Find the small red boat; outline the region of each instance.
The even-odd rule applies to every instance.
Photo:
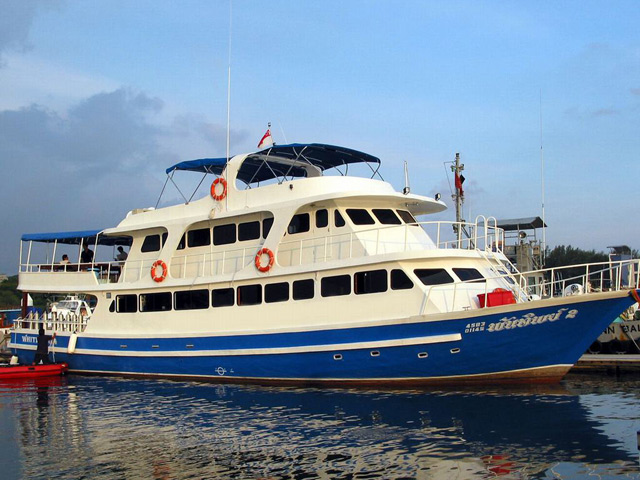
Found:
[[[20,379],[64,375],[68,370],[68,363],[53,363],[51,364],[23,365],[0,365],[0,381],[7,379]]]

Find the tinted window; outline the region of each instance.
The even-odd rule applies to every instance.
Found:
[[[288,227],[287,231],[289,234],[293,234],[305,232],[309,231],[310,226],[309,223],[309,213],[305,213],[301,214],[294,215]]]
[[[116,295],[116,311],[120,313],[128,313],[137,312],[137,297],[134,293],[129,295]]]
[[[397,269],[391,271],[391,290],[411,289],[414,285],[410,278],[406,274],[403,270]]]
[[[263,232],[262,237],[266,239],[268,235],[273,224],[274,220],[272,216],[271,218],[267,218],[262,221],[263,227]]]
[[[192,230],[188,231],[187,238],[187,243],[188,247],[197,247],[210,245],[211,232],[209,228],[200,229]]]
[[[465,281],[477,281],[482,282],[486,281],[485,279],[479,271],[473,268],[453,268],[454,273],[458,276],[460,280]]]
[[[194,290],[192,291],[183,291],[175,292],[174,304],[176,310],[205,309],[209,307],[209,294],[208,290]]]
[[[442,284],[453,283],[453,279],[446,270],[442,269],[417,269],[413,271],[418,277],[424,285],[437,285]]]
[[[293,300],[299,300],[310,299],[314,297],[314,279],[308,279],[306,280],[293,281]]]
[[[227,224],[213,227],[214,245],[220,245],[231,244],[236,242],[236,224]]]
[[[361,209],[347,209],[346,211],[348,216],[355,225],[369,225],[376,224],[374,220],[367,210]]]
[[[171,293],[167,292],[162,293],[140,294],[140,312],[150,312],[167,311],[171,310]]]
[[[161,247],[160,244],[160,234],[150,235],[146,236],[143,243],[141,248],[141,252],[152,252],[159,251]]]
[[[359,294],[363,294],[385,292],[388,286],[387,271],[385,270],[373,270],[375,271],[357,272],[354,276],[354,293]]]
[[[238,240],[241,241],[251,240],[260,238],[260,221],[255,221],[251,222],[240,223],[238,226]]]
[[[237,288],[237,305],[254,305],[262,303],[262,288],[260,284],[251,285],[241,286]]]
[[[341,227],[345,226],[346,223],[340,212],[336,209],[334,212],[334,222],[336,227]]]
[[[288,282],[282,282],[280,283],[269,284],[265,286],[265,303],[271,303],[280,302],[289,300],[289,286]]]
[[[347,295],[351,293],[351,280],[350,275],[338,275],[340,276],[326,277],[321,280],[321,295],[324,297]]]
[[[409,211],[403,210],[397,210],[397,212],[402,220],[406,223],[410,224],[415,223],[417,223],[417,221]]]
[[[402,222],[392,210],[388,209],[373,209],[372,211],[375,216],[381,224],[401,224]]]
[[[235,297],[233,288],[224,288],[220,289],[216,289],[212,290],[212,306],[215,307],[233,306]]]
[[[317,228],[323,228],[328,226],[328,212],[325,208],[320,210],[316,211],[315,215],[316,225]]]

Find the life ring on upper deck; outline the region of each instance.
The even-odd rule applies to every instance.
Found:
[[[161,260],[157,260],[151,267],[151,275],[152,279],[156,282],[162,282],[166,278],[168,270],[165,262]],[[159,276],[157,273],[157,269],[159,266],[161,269],[161,273]]]
[[[274,254],[270,249],[266,248],[261,248],[263,249],[259,250],[255,257],[255,265],[257,269],[261,272],[266,272],[271,269],[274,263]],[[269,260],[267,264],[265,265],[262,264],[262,255],[267,255]]]
[[[227,184],[226,180],[222,177],[218,177],[212,182],[210,190],[211,195],[214,200],[219,201],[225,198],[227,194]],[[222,184],[222,191],[220,194],[216,193],[216,188],[218,184]]]

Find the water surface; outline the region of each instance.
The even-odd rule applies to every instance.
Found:
[[[640,380],[573,375],[559,386],[536,388],[494,388],[466,390],[361,390],[288,388],[226,385],[158,380],[136,380],[107,377],[70,376],[25,382],[0,383],[0,466],[3,479],[88,478],[94,479],[269,478],[307,479],[478,478],[640,478],[636,431],[640,431]]]

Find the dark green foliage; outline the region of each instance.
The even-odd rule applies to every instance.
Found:
[[[19,308],[21,303],[21,299],[22,297],[21,293],[16,290],[18,281],[18,275],[10,277],[7,281],[0,283],[0,309]]]
[[[607,254],[603,252],[597,252],[594,250],[584,250],[570,246],[560,245],[551,250],[547,247],[545,258],[546,258],[545,267],[550,268],[571,265],[600,262],[605,262],[609,259]]]

